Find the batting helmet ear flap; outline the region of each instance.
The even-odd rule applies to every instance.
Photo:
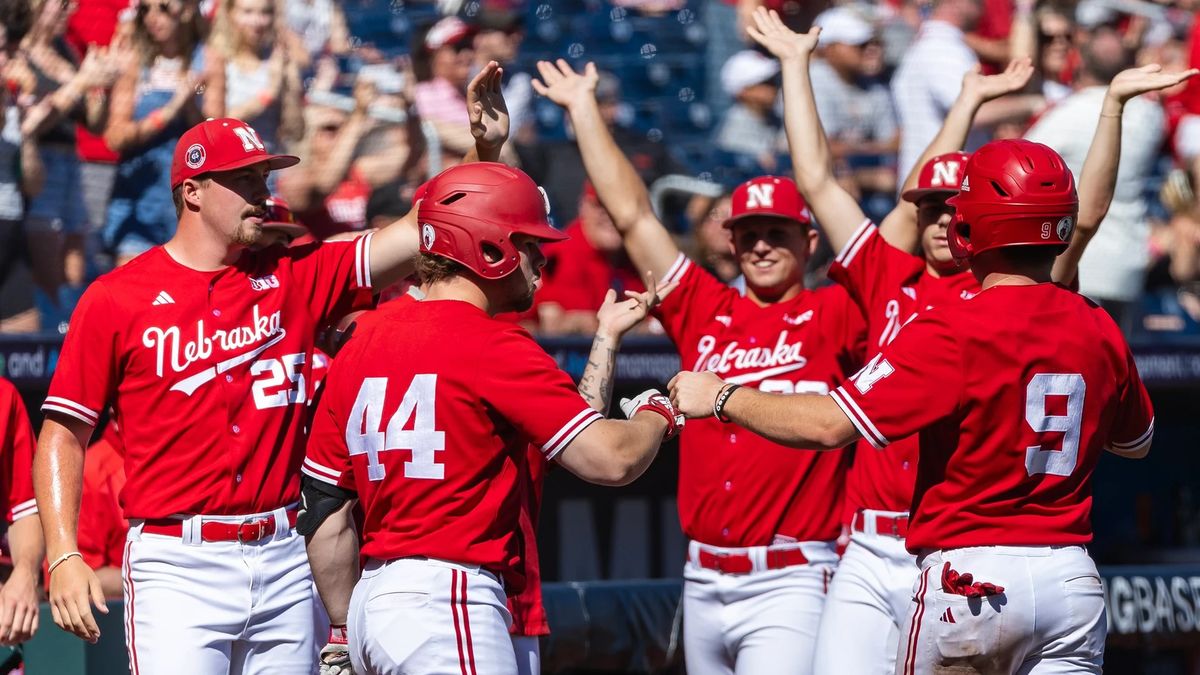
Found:
[[[956,212],[947,231],[947,243],[953,257],[958,263],[963,263],[969,259],[974,252],[970,239],[970,224],[963,219],[961,212]]]

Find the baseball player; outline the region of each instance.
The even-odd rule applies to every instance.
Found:
[[[539,462],[553,460],[587,481],[617,485],[630,482],[649,466],[661,441],[675,434],[680,420],[662,395],[652,390],[625,404],[630,421],[607,421],[579,395],[570,379],[521,327],[494,318],[495,314],[529,309],[544,260],[539,244],[564,238],[548,224],[545,194],[523,173],[498,163],[474,163],[451,168],[431,180],[420,204],[422,301],[409,296],[383,306],[360,324],[331,367],[304,463],[305,531],[316,530],[308,544],[315,580],[333,623],[346,616],[351,659],[355,673],[517,673],[504,591],[521,592],[520,482],[529,443],[540,448]],[[355,498],[364,510],[361,553],[366,563],[356,584],[359,550],[349,512]]]
[[[529,446],[530,458],[525,464],[529,472],[524,478],[525,500],[520,519],[521,532],[524,545],[523,570],[526,581],[524,591],[508,597],[508,607],[513,619],[510,629],[517,658],[519,675],[536,675],[541,672],[539,638],[550,632],[542,599],[536,533],[546,464],[540,461],[540,448]],[[648,316],[650,310],[678,286],[670,283],[657,286],[654,293],[625,291],[626,299],[617,303],[617,292],[609,288],[596,315],[597,328],[586,365],[577,388],[589,405],[603,415],[608,415],[613,387],[617,353],[623,336]],[[655,288],[653,275],[646,275],[645,288]]]
[[[680,285],[657,311],[686,368],[714,372],[727,379],[770,392],[828,393],[854,371],[859,362],[863,320],[843,289],[834,286],[810,291],[803,286],[804,268],[818,240],[808,212],[791,179],[766,176],[746,182],[733,191],[731,211],[732,248],[747,282],[744,298],[682,255],[671,236],[654,215],[644,186],[602,123],[593,93],[597,77],[592,64],[579,76],[561,59],[556,65],[541,61],[536,89],[569,112],[589,178],[613,220],[635,265]],[[810,673],[814,643],[827,585],[837,561],[835,541],[839,534],[845,472],[845,454],[796,453],[742,429],[707,419],[685,430],[681,440],[678,503],[683,530],[691,541],[684,576],[684,648],[688,672],[695,675],[776,672],[784,662],[791,673]]]
[[[357,289],[384,286],[411,272],[419,244],[414,224],[404,220],[354,241],[252,250],[264,220],[268,172],[298,163],[298,158],[268,153],[253,129],[235,118],[204,121],[184,134],[175,150],[171,177],[179,224],[174,238],[91,284],[77,307],[42,411],[46,414],[35,463],[35,485],[48,544],[51,606],[57,625],[93,643],[100,637],[88,603],[106,613],[97,576],[80,556],[76,542],[83,450],[102,410],[111,403],[122,424],[127,482],[120,497],[130,525],[124,556],[126,635],[132,673],[300,673],[313,671],[317,651],[313,628],[316,609],[303,539],[294,532],[314,336],[346,296]]]
[[[44,549],[41,527],[37,517],[38,509],[34,497],[31,475],[34,451],[34,437],[25,407],[15,386],[8,379],[0,378],[0,499],[7,524],[7,543],[13,566],[11,574],[0,586],[0,646],[12,646],[31,639],[36,631],[38,623],[39,598],[37,589]]]
[[[987,144],[969,159],[959,194],[949,200],[957,212],[946,236],[955,259],[968,261],[983,290],[970,300],[945,304],[917,316],[848,383],[825,396],[778,396],[745,390],[707,373],[680,373],[671,383],[672,398],[687,415],[726,417],[779,442],[798,448],[837,448],[860,436],[882,451],[894,440],[920,433],[916,486],[905,545],[917,556],[920,572],[900,635],[895,673],[994,672],[1100,673],[1106,626],[1100,576],[1084,547],[1090,540],[1091,475],[1103,450],[1138,459],[1147,453],[1153,433],[1153,410],[1130,351],[1114,321],[1095,304],[1050,280],[1055,257],[1068,247],[1079,205],[1072,175],[1059,155],[1046,145],[1008,139]]]
[[[965,139],[976,110],[986,101],[1023,87],[1032,71],[1027,61],[1015,62],[1001,75],[985,77],[973,72],[965,75],[962,92],[930,148],[915,185],[903,191],[903,202],[876,229],[828,171],[828,147],[818,119],[807,72],[808,56],[818,33],[795,34],[765,11],[756,14],[755,39],[782,60],[786,122],[799,184],[834,246],[840,250],[829,276],[845,287],[861,308],[868,324],[868,355],[874,357],[914,316],[935,306],[973,296],[979,289],[978,280],[953,258],[946,243],[946,229],[955,211],[945,200],[956,194],[968,156],[956,150]],[[847,503],[852,530],[851,540],[831,587],[818,638],[815,670],[821,673],[892,673],[895,649],[917,569],[904,543],[916,472],[918,439],[912,436],[890,444],[885,452],[875,452],[861,440],[848,476]],[[1117,78],[1110,118],[1095,140],[1085,173],[1090,191],[1081,190],[1080,228],[1072,237],[1070,250],[1055,260],[1054,278],[1065,282],[1073,279],[1079,255],[1107,210],[1119,154],[1109,144],[1119,142],[1120,114],[1126,99],[1174,80],[1132,70]],[[884,241],[889,233],[919,232],[923,256],[913,256]]]

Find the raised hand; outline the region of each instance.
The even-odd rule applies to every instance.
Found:
[[[1172,87],[1200,74],[1200,70],[1194,68],[1184,71],[1168,73],[1162,72],[1162,66],[1158,64],[1150,64],[1145,66],[1127,69],[1117,74],[1109,85],[1107,95],[1122,105],[1130,99],[1142,94]]]
[[[466,92],[467,106],[471,132],[476,142],[492,148],[501,146],[507,141],[510,130],[510,118],[502,91],[503,70],[496,61],[490,61],[468,84]]]
[[[589,62],[582,73],[576,73],[565,60],[559,58],[556,62],[538,61],[537,66],[541,79],[534,79],[531,84],[536,92],[562,107],[567,108],[575,104],[594,99],[595,91],[598,80],[598,73],[594,63]]]
[[[646,292],[639,293],[625,290],[626,299],[618,303],[616,292],[610,289],[606,295],[604,302],[597,312],[598,333],[619,339],[649,315],[650,311],[678,286],[678,282],[655,284],[653,272],[647,272],[645,276]]]
[[[1034,68],[1030,59],[1025,56],[1011,61],[1003,72],[993,75],[983,75],[977,64],[963,76],[962,96],[975,96],[980,104],[1004,95],[1020,91],[1028,84],[1034,72]]]
[[[818,39],[821,29],[815,26],[806,33],[796,33],[787,27],[776,12],[760,6],[753,13],[753,25],[747,26],[747,31],[752,39],[781,61],[808,58],[817,45]]]

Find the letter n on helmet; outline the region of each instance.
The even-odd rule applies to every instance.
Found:
[[[461,264],[482,278],[494,280],[506,276],[518,268],[520,259],[518,250],[512,241],[513,235],[523,234],[545,241],[560,241],[569,237],[551,226],[548,220],[549,205],[544,192],[527,174],[499,163],[478,162],[456,166],[442,172],[420,187],[417,192],[421,252],[442,256]]]
[[[1078,198],[1073,176],[1061,156],[1048,146],[1024,140],[1001,140],[986,144],[971,156],[958,194],[946,201],[957,210],[948,232],[948,244],[955,259],[962,261],[987,250],[1013,246],[1053,246],[1065,251],[1071,238],[1078,212]]]

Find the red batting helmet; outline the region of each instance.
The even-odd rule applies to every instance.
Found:
[[[729,229],[739,220],[754,216],[762,216],[775,217],[792,221],[802,225],[811,223],[812,219],[811,214],[793,181],[787,177],[760,176],[740,184],[733,192],[731,198],[731,215],[722,225]]]
[[[264,201],[267,212],[263,219],[262,228],[267,229],[273,229],[283,232],[292,237],[299,237],[308,233],[308,228],[297,222],[287,202],[279,197],[273,196]]]
[[[567,240],[566,235],[550,226],[548,219],[549,206],[545,193],[525,173],[499,163],[478,162],[455,166],[436,176],[418,189],[421,200],[418,209],[422,252],[438,255],[456,261],[485,279],[498,279],[514,271],[519,266],[519,254],[511,239],[514,234],[523,234],[547,241]]]
[[[946,201],[957,210],[947,234],[949,247],[955,259],[964,260],[990,249],[1012,246],[1053,246],[1065,251],[1073,231],[1078,211],[1078,198],[1072,173],[1059,154],[1047,146],[1024,140],[1001,140],[989,143],[977,151],[968,162],[959,194]]]
[[[931,158],[921,169],[916,187],[903,192],[902,197],[905,201],[916,203],[927,195],[943,195],[948,197],[958,193],[959,189],[970,154],[962,152],[951,152]]]

